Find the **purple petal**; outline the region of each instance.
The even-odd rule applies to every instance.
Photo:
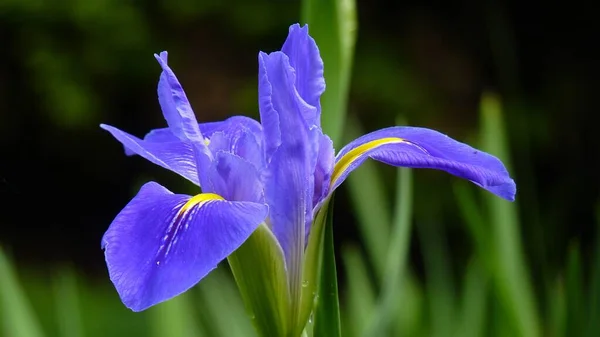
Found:
[[[265,165],[264,158],[262,129],[259,123],[252,119],[240,116],[236,116],[221,122],[199,124],[204,136],[210,141],[208,146],[212,153],[223,151],[231,153],[244,159],[255,166],[257,170],[262,171]]]
[[[101,128],[111,133],[117,140],[123,144],[126,150],[126,154],[137,154],[154,163],[181,175],[195,184],[200,185],[193,148],[189,142],[183,142],[173,136],[168,136],[168,130],[164,129],[156,130],[152,132],[143,140],[111,126],[107,125],[101,124]]]
[[[320,97],[325,89],[325,81],[323,75],[323,62],[320,56],[319,50],[314,40],[308,33],[308,26],[301,27],[296,23],[289,28],[289,34],[281,50],[289,57],[290,65],[296,70],[296,78],[295,85],[299,94],[307,104],[317,108],[313,110],[307,110],[304,117],[309,125],[315,125],[320,126],[320,114],[321,110],[320,101]]]
[[[211,166],[209,173],[209,179],[213,188],[212,192],[223,196],[226,200],[237,201],[250,201],[260,203],[264,203],[264,196],[263,185],[261,181],[259,173],[256,167],[241,157],[231,153],[221,151],[216,153],[215,158]]]
[[[262,88],[261,99],[262,107],[268,106],[269,112],[278,117],[280,145],[272,155],[268,167],[268,173],[266,191],[267,202],[270,206],[270,216],[273,230],[285,253],[287,265],[291,273],[290,280],[296,280],[301,267],[299,259],[302,255],[304,247],[305,218],[308,210],[307,206],[312,204],[313,188],[313,175],[316,158],[315,147],[311,139],[314,132],[309,132],[308,126],[303,117],[305,111],[314,108],[307,105],[299,96],[294,86],[295,80],[294,70],[290,67],[288,57],[280,52],[268,54],[261,53],[259,57],[260,67],[262,71],[261,76],[264,81]],[[266,139],[268,136],[266,122],[267,115],[261,114]],[[268,147],[269,142],[265,139]]]
[[[272,87],[267,74],[267,68],[265,62],[267,55],[263,53],[259,53],[259,85],[258,89],[259,101],[259,110],[261,122],[263,130],[265,151],[265,159],[267,163],[270,161],[272,155],[281,143],[281,135],[278,112],[276,111],[272,101]]]
[[[329,193],[329,189],[332,171],[334,167],[335,157],[334,149],[332,141],[328,136],[321,133],[319,136],[319,146],[317,162],[314,172],[314,184],[315,188],[313,198],[313,202],[312,207],[315,208],[321,200],[322,201]]]
[[[173,134],[183,141],[189,140],[203,152],[210,156],[207,150],[194,113],[183,89],[180,83],[172,70],[167,63],[167,52],[163,51],[160,56],[155,54],[155,57],[161,66],[163,70],[160,76],[158,87],[158,95],[163,114]]]
[[[264,219],[268,213],[265,205],[247,202],[232,202],[221,200],[211,200],[181,209],[190,200],[190,196],[174,194],[158,184],[151,182],[143,186],[138,194],[117,216],[104,236],[102,242],[109,274],[124,304],[134,311],[140,311],[178,295],[192,287],[242,244]]]
[[[202,133],[206,138],[210,138],[215,132],[229,131],[230,130],[236,131],[242,129],[247,130],[254,135],[259,141],[262,137],[262,128],[261,124],[257,121],[251,118],[244,116],[233,116],[223,121],[203,123],[199,124],[199,127]]]
[[[493,156],[464,144],[434,130],[414,127],[390,127],[362,136],[344,147],[336,157],[336,165],[332,179],[332,191],[343,182],[347,175],[369,157],[390,165],[417,168],[427,168],[443,170],[459,177],[469,180],[487,190],[501,197],[513,201],[516,191],[516,186],[501,161]]]

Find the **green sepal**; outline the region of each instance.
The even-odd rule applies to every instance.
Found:
[[[333,205],[328,208],[322,243],[319,283],[314,311],[313,334],[314,337],[341,337],[341,331],[340,312],[335,257],[333,233]]]
[[[268,337],[275,336],[290,336],[290,328],[288,322],[290,322],[289,293],[284,256],[281,247],[271,231],[265,224],[261,224],[245,243],[229,256],[228,260],[236,282],[247,310],[251,316],[253,324],[260,336]]]
[[[308,242],[305,251],[305,258],[303,270],[302,292],[300,306],[300,316],[298,321],[302,326],[296,327],[296,332],[299,334],[305,326],[314,307],[318,288],[318,282],[320,275],[321,254],[323,243],[325,223],[327,216],[330,200],[325,200],[323,206],[317,212],[312,224],[308,238]]]

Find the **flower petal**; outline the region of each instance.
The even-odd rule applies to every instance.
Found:
[[[244,159],[232,153],[220,151],[216,153],[215,158],[211,166],[209,173],[209,179],[213,188],[212,192],[223,196],[226,200],[237,201],[248,201],[264,203],[264,196],[263,185],[261,181],[259,172],[256,167]]]
[[[263,140],[262,129],[259,123],[252,119],[240,116],[236,116],[220,122],[200,124],[201,129],[209,142],[208,146],[212,153],[216,153],[220,151],[229,152],[244,159],[255,166],[257,170],[262,171],[265,165],[263,147]]]
[[[197,185],[200,185],[194,152],[192,146],[189,142],[183,142],[174,136],[169,136],[170,132],[168,129],[162,129],[154,130],[150,133],[142,140],[136,137],[109,125],[101,124],[101,128],[111,133],[117,140],[123,144],[127,155],[136,154],[141,156],[155,164],[179,174]]]
[[[335,157],[334,149],[332,141],[327,135],[320,133],[319,138],[319,146],[317,162],[314,172],[314,184],[315,188],[313,196],[313,205],[312,203],[313,210],[329,193],[329,191],[331,176],[334,167]]]
[[[295,69],[296,75],[295,85],[299,94],[306,103],[316,108],[313,110],[306,110],[305,119],[310,126],[315,125],[320,127],[320,114],[321,110],[320,101],[320,97],[325,89],[325,80],[323,76],[323,62],[320,56],[319,50],[314,40],[309,34],[308,29],[308,24],[301,28],[299,24],[290,25],[288,36],[282,48],[282,52],[286,54],[289,58],[290,65]]]
[[[164,51],[155,56],[163,70],[160,76],[158,87],[158,95],[160,104],[165,118],[174,135],[178,137],[182,140],[189,140],[201,147],[205,144],[196,119],[195,114],[192,109],[181,85],[174,73],[168,65],[167,60],[168,53]]]
[[[267,206],[248,202],[232,202],[219,200],[219,196],[202,194],[193,198],[183,195],[174,194],[158,184],[151,182],[144,185],[138,194],[117,216],[104,236],[102,242],[110,277],[125,305],[135,311],[140,311],[178,295],[193,286],[243,243],[267,216]]]
[[[258,89],[259,101],[259,110],[262,128],[263,127],[265,159],[267,163],[271,160],[271,157],[281,143],[281,135],[278,112],[273,105],[272,98],[272,87],[267,74],[267,68],[265,62],[267,55],[261,52],[259,55],[259,85]]]
[[[226,151],[231,152],[246,159],[254,164],[259,168],[263,167],[262,134],[262,127],[256,120],[243,116],[233,116],[223,121],[204,123],[199,123],[198,125],[211,153],[215,153],[219,151]],[[178,137],[174,135],[170,128],[160,128],[151,130],[144,138],[144,142],[172,142],[181,141]],[[125,147],[126,155],[132,155],[137,154]],[[217,133],[223,134],[217,139],[210,139]],[[189,140],[184,142],[189,144]]]
[[[436,131],[428,129],[415,127],[393,127],[379,130],[361,137],[355,140],[343,148],[337,156],[335,168],[332,177],[332,191],[344,181],[347,175],[369,157],[390,165],[417,168],[425,168],[440,169],[462,178],[467,179],[487,190],[501,197],[513,201],[516,191],[516,186],[501,161],[493,156],[464,144]]]
[[[243,130],[247,130],[251,133],[257,137],[257,141],[262,138],[262,128],[261,124],[257,121],[251,118],[244,116],[232,116],[225,120],[216,122],[200,123],[199,127],[202,133],[206,138],[210,138],[215,132],[229,131],[230,130],[236,131],[241,129]]]
[[[263,107],[267,106],[278,119],[279,135],[280,144],[271,156],[267,169],[266,200],[270,207],[270,218],[274,233],[281,245],[286,258],[286,264],[290,273],[290,285],[292,302],[299,299],[299,294],[304,243],[305,220],[307,216],[308,206],[312,204],[313,188],[313,174],[316,161],[318,145],[311,140],[316,133],[311,131],[303,117],[305,109],[315,109],[306,104],[299,96],[294,86],[295,80],[294,70],[290,67],[288,57],[279,51],[269,54],[261,53],[259,57],[260,67],[262,71],[261,77],[265,80],[262,90],[261,101]],[[265,131],[265,141],[269,147],[267,126],[263,123]]]

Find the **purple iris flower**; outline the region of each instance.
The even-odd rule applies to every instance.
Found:
[[[194,196],[173,193],[155,182],[148,182],[116,217],[103,237],[102,242],[110,277],[125,305],[136,312],[178,295],[193,286],[246,241],[259,225],[264,224],[271,230],[283,254],[291,293],[298,289],[301,278],[303,255],[315,214],[329,199],[332,193],[356,167],[369,158],[394,166],[439,169],[468,180],[505,199],[514,200],[516,187],[503,164],[496,158],[430,129],[414,127],[390,127],[367,134],[349,143],[335,155],[332,142],[320,127],[320,97],[324,90],[323,64],[316,43],[308,34],[308,28],[292,25],[281,51],[259,54],[259,106],[261,123],[243,116],[236,116],[220,122],[198,123],[182,87],[167,62],[167,51],[155,56],[162,68],[158,89],[158,98],[168,127],[154,130],[141,139],[108,125],[100,125],[124,145],[127,154],[136,154],[179,174],[202,188],[202,193]]]

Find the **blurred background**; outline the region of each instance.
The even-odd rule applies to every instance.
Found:
[[[596,13],[582,1],[537,4],[512,1],[372,1],[356,3],[357,30],[347,105],[341,116],[336,148],[355,135],[400,123],[433,128],[503,158],[519,187],[515,204],[491,197],[474,186],[439,171],[402,171],[372,162],[357,171],[336,195],[335,234],[344,336],[600,336],[600,251],[598,247],[600,213],[598,116],[596,110],[598,68]],[[152,55],[165,49],[200,122],[220,120],[239,114],[257,117],[257,52],[279,50],[292,23],[305,21],[300,0],[236,1],[0,0],[0,333],[5,336],[253,336],[226,264],[187,294],[142,313],[132,313],[123,306],[108,278],[99,239],[115,216],[146,181],[154,180],[176,192],[194,194],[194,187],[176,175],[137,157],[126,157],[120,144],[98,126],[107,123],[138,136],[165,124],[155,93],[160,69]],[[318,44],[326,43],[326,32],[315,35]],[[332,64],[325,63],[326,82]]]

